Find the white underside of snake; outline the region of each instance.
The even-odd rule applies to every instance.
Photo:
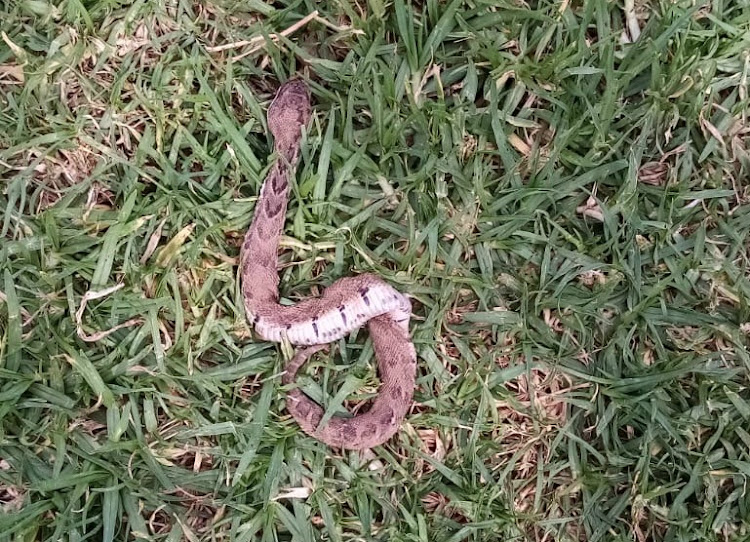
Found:
[[[286,407],[304,432],[335,448],[364,449],[382,444],[396,433],[411,404],[416,377],[416,352],[408,331],[412,305],[408,299],[376,275],[368,274],[342,278],[328,287],[320,298],[310,298],[291,306],[279,305],[278,242],[284,226],[290,183],[298,158],[302,136],[311,115],[310,95],[306,85],[300,79],[292,79],[280,87],[268,111],[268,125],[273,136],[276,159],[263,183],[252,221],[244,239],[240,259],[242,289],[246,313],[256,333],[263,339],[280,343],[285,337],[291,344],[303,346],[286,366],[281,382],[286,385],[294,382],[298,370],[313,353],[357,328],[367,324],[377,360],[381,386],[368,411],[352,417],[332,416],[323,427],[318,427],[325,413],[321,407],[296,388],[289,390]]]

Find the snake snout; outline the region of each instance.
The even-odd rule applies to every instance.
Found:
[[[301,137],[300,130],[307,125],[311,115],[310,96],[309,89],[302,79],[295,78],[288,81],[279,88],[275,97],[268,110],[268,125],[275,139],[283,141],[289,140],[293,141]]]

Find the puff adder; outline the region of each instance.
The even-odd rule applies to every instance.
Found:
[[[294,382],[297,371],[313,353],[361,326],[367,325],[377,359],[381,386],[368,411],[349,417],[334,416],[322,427],[318,427],[325,411],[296,387],[289,392],[285,406],[304,432],[335,448],[364,449],[382,444],[396,433],[411,404],[416,377],[416,352],[409,333],[411,306],[410,300],[376,275],[368,274],[342,278],[326,288],[321,297],[307,299],[292,306],[279,305],[278,244],[285,220],[291,178],[298,160],[302,136],[312,113],[308,86],[296,77],[280,87],[268,111],[268,125],[274,139],[274,151],[277,157],[263,183],[252,221],[244,239],[240,259],[242,290],[246,312],[257,334],[265,340],[280,342],[285,337],[291,344],[301,346],[286,367],[281,382],[288,384]]]

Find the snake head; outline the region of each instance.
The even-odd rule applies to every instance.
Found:
[[[279,88],[275,97],[268,110],[268,125],[278,148],[286,150],[296,148],[302,135],[302,130],[308,123],[311,115],[310,92],[304,81],[298,78],[288,80]]]

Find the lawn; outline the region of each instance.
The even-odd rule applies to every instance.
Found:
[[[750,250],[750,2],[746,0],[516,0],[328,1],[18,0],[0,7],[0,541],[316,541],[737,541],[750,539]],[[258,339],[245,319],[237,271],[239,245],[252,217],[260,185],[273,160],[265,113],[278,85],[297,73],[309,83],[315,105],[293,186],[280,254],[281,298],[287,304],[315,295],[341,276],[375,272],[412,299],[418,377],[413,406],[396,438],[365,453],[335,451],[301,432],[286,410],[281,374],[290,350]],[[321,353],[303,369],[300,383],[309,395],[333,409],[363,409],[379,388],[372,347],[365,328]]]

